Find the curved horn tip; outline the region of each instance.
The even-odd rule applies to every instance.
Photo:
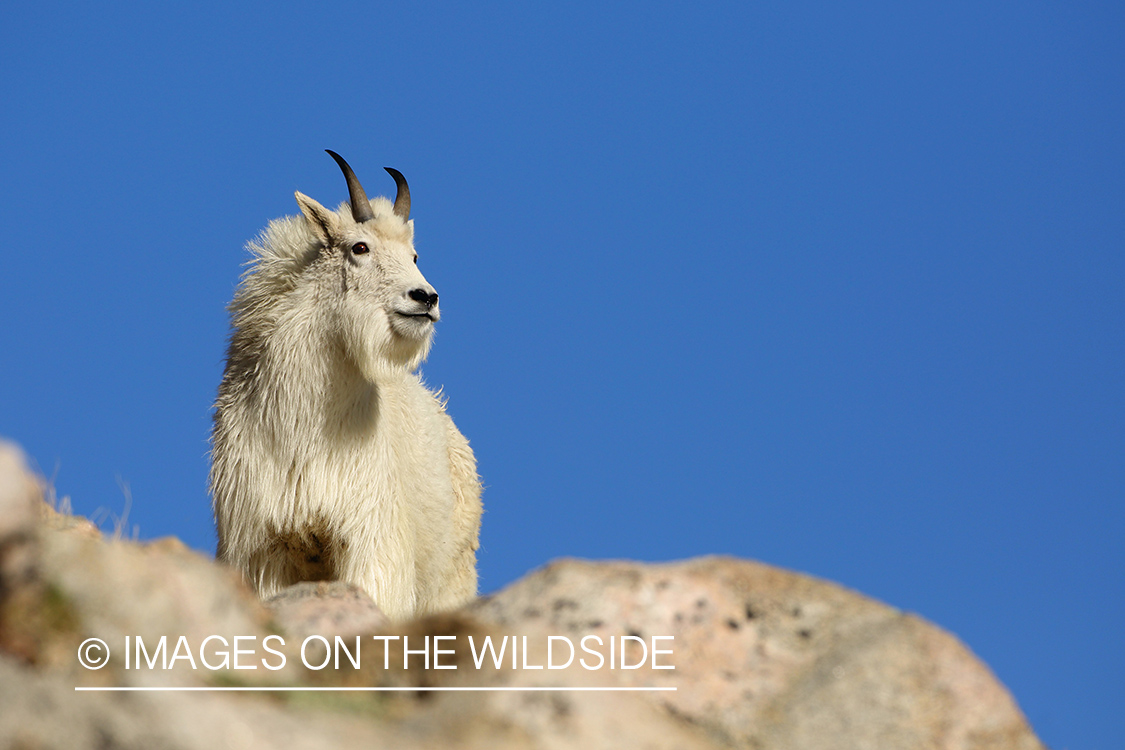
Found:
[[[344,158],[337,153],[329,149],[325,149],[325,152],[331,156],[346,175],[350,172],[353,173],[350,166]]]
[[[410,194],[408,185],[406,180],[400,171],[392,167],[385,167],[385,169],[395,180],[397,189],[394,203],[393,212],[405,221],[409,220],[410,204]]]
[[[373,219],[374,215],[369,202],[362,187],[350,166],[340,155],[329,149],[324,149],[337,163],[344,175],[349,189],[349,197],[353,218],[358,224]]]

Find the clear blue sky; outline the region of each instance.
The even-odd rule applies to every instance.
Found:
[[[483,590],[494,590],[557,555],[664,560],[724,552],[816,574],[924,616],[959,635],[1010,687],[1042,738],[1054,748],[1109,747],[1119,742],[1125,657],[1125,10],[1119,2],[820,3],[493,4],[259,3],[150,4],[5,3],[0,14],[0,193],[5,249],[0,279],[0,433],[20,442],[79,513],[122,512],[126,481],[141,539],[173,534],[205,552],[215,549],[206,483],[210,406],[222,371],[229,301],[246,255],[243,245],[273,217],[296,213],[294,189],[331,204],[345,198],[343,178],[323,148],[344,153],[374,195],[394,190],[384,164],[402,169],[412,187],[421,268],[442,295],[443,319],[424,375],[450,397],[450,411],[475,448],[487,488],[481,566]]]

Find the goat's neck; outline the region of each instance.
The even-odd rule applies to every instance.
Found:
[[[277,368],[279,372],[290,371],[278,378],[265,390],[272,392],[266,407],[280,430],[307,435],[316,435],[318,440],[361,440],[370,438],[379,424],[395,417],[397,410],[388,406],[399,401],[397,394],[417,380],[406,368],[388,362],[370,372],[365,372],[338,347],[326,346],[324,341],[291,342],[292,346],[281,355],[292,367]]]

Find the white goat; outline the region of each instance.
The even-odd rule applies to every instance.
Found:
[[[472,451],[436,396],[414,372],[428,352],[439,312],[438,295],[416,267],[408,184],[398,171],[386,168],[398,184],[394,205],[382,197],[369,201],[347,162],[329,150],[345,174],[351,199],[333,212],[299,191],[295,195],[303,216],[274,220],[249,248],[254,257],[230,305],[233,330],[213,421],[211,484],[218,535],[218,557],[243,572],[263,598],[303,580],[341,579],[364,588],[392,620],[455,607],[475,596],[481,488]]]

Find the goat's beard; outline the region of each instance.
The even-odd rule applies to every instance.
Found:
[[[408,336],[402,335],[393,325],[386,359],[413,372],[427,356],[432,345],[434,326],[430,323],[425,326],[411,324],[416,329]]]
[[[373,383],[382,374],[405,369],[411,371],[417,368],[430,352],[434,328],[431,322],[421,326],[416,320],[405,320],[406,325],[398,325],[385,313],[361,317],[349,316],[341,323],[341,339],[346,356],[352,360],[365,379]]]

